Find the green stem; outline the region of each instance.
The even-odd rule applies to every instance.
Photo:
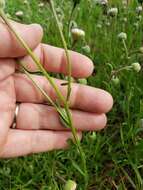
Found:
[[[129,56],[128,49],[126,43],[124,39],[122,40],[125,51],[126,57],[128,60]]]
[[[62,103],[63,101],[64,105],[66,102],[64,98],[60,92],[58,88],[52,78],[47,72],[42,65],[38,59],[34,54],[31,49],[30,49],[26,43],[16,31],[7,18],[5,14],[1,9],[0,11],[0,15],[4,21],[16,37],[21,44],[26,50],[27,52],[31,57],[36,64],[37,66],[43,74],[48,80],[56,92],[58,96]]]
[[[53,14],[56,21],[56,23],[58,27],[58,28],[61,38],[65,51],[65,52],[67,59],[68,75],[68,86],[67,101],[68,101],[70,97],[71,91],[71,81],[72,83],[71,78],[72,73],[71,68],[71,61],[68,50],[65,38],[64,37],[60,24],[55,8],[53,0],[50,0],[50,3]]]
[[[139,50],[135,50],[131,52],[130,51],[129,56],[131,56],[135,54],[142,54]]]
[[[110,81],[114,75],[115,76],[122,71],[127,70],[129,70],[133,67],[131,66],[125,66],[116,70],[114,70],[111,72]]]
[[[72,75],[71,70],[71,61],[68,50],[65,38],[64,37],[60,24],[55,8],[53,0],[50,0],[50,4],[52,9],[53,14],[55,18],[58,28],[61,38],[65,51],[66,56],[67,58],[68,74],[68,86],[67,101],[69,100],[71,92],[71,73]],[[69,112],[69,108],[68,101],[65,105],[65,108],[69,122],[69,123],[71,127],[72,133],[74,138],[75,144],[76,144],[81,157],[84,171],[85,175],[85,187],[87,187],[88,181],[88,175],[87,171],[85,155],[82,148],[80,144],[80,142],[78,138],[76,129],[73,126],[73,124],[70,111]]]
[[[22,63],[21,64],[18,60],[18,62],[21,66],[24,72],[27,76],[32,82],[34,85],[41,93],[52,106],[55,107],[55,108],[60,115],[61,113],[61,112],[59,108],[57,106],[53,101],[41,87],[36,83],[32,77],[32,74],[29,74],[29,73]]]
[[[26,49],[27,52],[31,57],[36,64],[39,69],[47,79],[50,83],[54,89],[58,97],[63,104],[64,104],[67,115],[69,122],[70,127],[72,131],[73,136],[75,141],[75,143],[79,151],[82,161],[84,171],[85,175],[85,185],[87,188],[88,180],[88,175],[86,166],[86,162],[85,155],[79,141],[76,130],[73,126],[71,115],[69,108],[68,100],[67,102],[64,97],[59,90],[51,76],[49,75],[42,65],[39,60],[34,54],[27,44],[26,43],[16,31],[7,18],[2,10],[0,10],[0,15],[9,28],[13,33],[22,46]],[[54,7],[53,1],[50,1],[53,12],[57,22],[59,30],[62,40],[65,50],[67,58],[68,66],[68,75],[69,73],[68,80],[68,91],[67,100],[69,99],[71,91],[71,67],[70,58],[68,52],[67,46],[61,29],[59,24],[58,20]],[[35,82],[29,73],[23,67],[24,71],[29,78],[30,78],[33,83],[42,93],[47,99],[57,110],[60,114],[61,111],[57,106],[51,99]]]
[[[23,64],[19,61],[17,61],[21,66],[24,72],[27,76],[32,82],[34,85],[42,94],[53,107],[55,107],[55,108],[60,115],[62,115],[60,108],[56,105],[53,101],[41,87],[36,83],[32,77],[31,73],[30,75],[29,73]],[[76,136],[74,136],[74,139],[76,139]]]
[[[125,66],[117,70],[113,71],[113,72],[117,74],[118,73],[124,70],[128,70],[132,68],[132,66]]]

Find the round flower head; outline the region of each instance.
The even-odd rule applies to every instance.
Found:
[[[111,17],[117,16],[118,12],[118,8],[110,8],[107,13],[108,13],[109,16],[113,16]]]
[[[108,0],[98,0],[94,2],[97,4],[100,5],[107,5],[108,4]]]
[[[64,188],[64,190],[76,190],[77,185],[74,181],[70,180],[68,180]]]
[[[137,62],[138,63],[134,63],[131,65],[133,70],[137,72],[139,72],[141,69],[141,65]]]
[[[24,15],[23,11],[17,11],[15,14],[16,16],[21,17]]]
[[[140,47],[139,50],[139,52],[143,54],[143,47]]]
[[[102,28],[102,24],[99,23],[95,26],[100,29]]]
[[[29,1],[25,0],[22,2],[26,5],[29,3],[27,2]]]
[[[119,84],[120,83],[120,79],[116,76],[113,76],[111,80],[112,82],[115,86]]]
[[[101,0],[101,5],[107,5],[108,4],[108,0]]]
[[[127,34],[123,32],[122,31],[119,35],[118,33],[118,38],[122,40],[126,40],[127,38]]]
[[[0,0],[0,9],[4,9],[5,7],[5,0]]]
[[[136,9],[136,11],[138,14],[142,13],[143,9],[142,6],[138,6]]]
[[[44,3],[39,3],[38,6],[40,7],[44,7]]]
[[[74,40],[78,40],[80,38],[84,38],[85,36],[85,32],[82,30],[78,28],[73,28],[71,31],[72,35]]]
[[[124,21],[126,23],[128,20],[125,16],[123,19],[123,23]]]

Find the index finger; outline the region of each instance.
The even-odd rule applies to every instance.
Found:
[[[26,55],[27,52],[26,51],[16,38],[8,28],[7,25],[1,22],[0,23],[0,57],[2,58],[9,57],[18,57]],[[37,24],[27,25],[22,24],[12,21],[10,21],[14,28],[28,45],[31,49],[34,49],[40,42],[42,38],[43,34],[43,32],[41,26]]]

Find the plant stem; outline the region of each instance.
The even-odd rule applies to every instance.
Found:
[[[85,183],[85,190],[88,184],[88,176],[86,164],[86,160],[85,155],[82,148],[80,144],[80,142],[78,138],[76,129],[73,126],[73,124],[70,111],[69,108],[68,101],[70,97],[71,91],[71,61],[68,50],[65,38],[64,37],[63,32],[61,28],[59,20],[56,12],[55,7],[53,0],[50,0],[50,3],[52,11],[56,21],[61,38],[65,51],[66,56],[67,58],[68,74],[68,86],[67,101],[65,105],[65,108],[67,115],[69,121],[70,127],[71,128],[74,139],[75,142],[81,157],[84,171],[85,177],[84,175]]]
[[[114,70],[111,72],[110,81],[114,75],[115,76],[122,71],[127,70],[129,70],[133,67],[129,65],[130,66],[125,66],[120,68],[116,70]]]
[[[71,91],[71,77],[72,73],[71,68],[71,61],[68,50],[65,38],[64,37],[60,24],[55,8],[53,0],[50,0],[50,3],[53,14],[56,21],[56,23],[58,27],[58,28],[61,38],[65,51],[65,52],[67,59],[68,75],[68,86],[67,101],[68,101],[70,97]]]
[[[34,54],[31,49],[30,49],[26,43],[16,31],[7,18],[5,14],[1,9],[0,11],[0,15],[9,28],[13,33],[21,44],[26,50],[27,52],[31,57],[36,64],[37,66],[43,74],[48,80],[56,92],[58,96],[62,103],[63,101],[64,105],[66,102],[64,98],[60,92],[58,88],[52,78],[47,72],[42,65],[38,59]]]
[[[53,101],[41,87],[36,83],[32,77],[32,74],[29,74],[29,73],[23,65],[24,64],[20,63],[21,66],[23,71],[24,71],[24,72],[32,82],[37,89],[43,94],[41,95],[45,95],[44,96],[49,102],[52,106],[57,107],[55,103]]]
[[[124,39],[122,40],[125,51],[126,57],[128,60],[129,56],[128,49],[126,43]]]
[[[62,115],[61,111],[57,106],[52,100],[40,86],[38,85],[37,84],[32,77],[31,74],[29,74],[25,67],[24,67],[21,62],[20,65],[21,65],[24,72],[27,76],[37,88],[42,94],[51,104],[53,106],[54,106],[57,111],[60,115]],[[83,166],[86,178],[86,184],[88,183],[87,172],[85,171],[87,171],[85,159],[85,156],[80,145],[80,142],[77,135],[76,129],[73,127],[71,127],[72,131],[72,132],[74,139],[75,142],[80,153],[83,164]],[[71,115],[68,107],[65,108],[69,119],[70,123],[71,126],[73,125],[72,122]]]
[[[69,126],[72,131],[73,137],[76,145],[79,151],[81,158],[83,166],[85,177],[84,176],[85,182],[85,190],[88,184],[88,175],[86,166],[86,162],[85,155],[79,141],[76,130],[73,126],[73,124],[69,107],[68,101],[70,96],[71,90],[71,65],[67,47],[65,39],[59,24],[58,17],[57,17],[53,2],[52,0],[51,1],[51,5],[54,15],[56,19],[59,30],[62,40],[65,50],[67,58],[68,68],[68,75],[69,73],[68,80],[68,90],[67,101],[61,93],[59,89],[56,85],[53,79],[47,72],[42,65],[39,60],[32,51],[26,43],[16,31],[7,18],[5,14],[1,9],[0,11],[0,15],[4,21],[20,43],[31,57],[39,69],[46,78],[50,83],[54,89],[60,101],[64,104],[65,110],[66,111],[69,122]],[[46,98],[57,110],[60,114],[61,116],[61,111],[48,95],[38,86],[31,76],[27,71],[25,67],[22,65],[25,73],[31,80],[33,83],[41,92]]]

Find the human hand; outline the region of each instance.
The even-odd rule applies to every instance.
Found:
[[[46,101],[39,91],[33,85],[31,81],[27,78],[25,74],[16,71],[18,68],[14,59],[15,57],[24,57],[20,59],[30,71],[37,71],[37,68],[29,56],[23,56],[27,53],[19,44],[12,34],[9,32],[4,24],[0,23],[0,80],[0,157],[13,157],[57,149],[65,148],[67,145],[67,140],[72,137],[71,132],[66,129],[61,125],[58,114],[52,106],[45,105]],[[111,109],[113,102],[111,95],[103,90],[98,89],[78,84],[72,84],[72,91],[70,99],[70,104],[73,122],[74,126],[78,129],[78,131],[99,130],[106,126],[106,113]],[[42,37],[42,30],[39,26],[35,25],[28,26],[14,23],[16,29],[32,49],[34,49],[34,52],[41,61],[46,70],[50,72],[61,73],[66,74],[67,70],[66,65],[66,57],[63,49],[54,47],[44,44],[40,44]],[[71,51],[70,55],[72,63],[72,77],[81,78],[87,77],[92,74],[93,68],[93,63],[87,57]],[[56,100],[56,95],[53,89],[44,77],[36,75],[32,77],[47,93],[53,100]],[[64,96],[67,94],[67,87],[60,85],[64,82],[55,78],[56,83]],[[16,102],[20,102],[19,109],[16,120],[16,129],[11,128],[14,118],[16,106]],[[80,131],[79,136],[81,136]]]

